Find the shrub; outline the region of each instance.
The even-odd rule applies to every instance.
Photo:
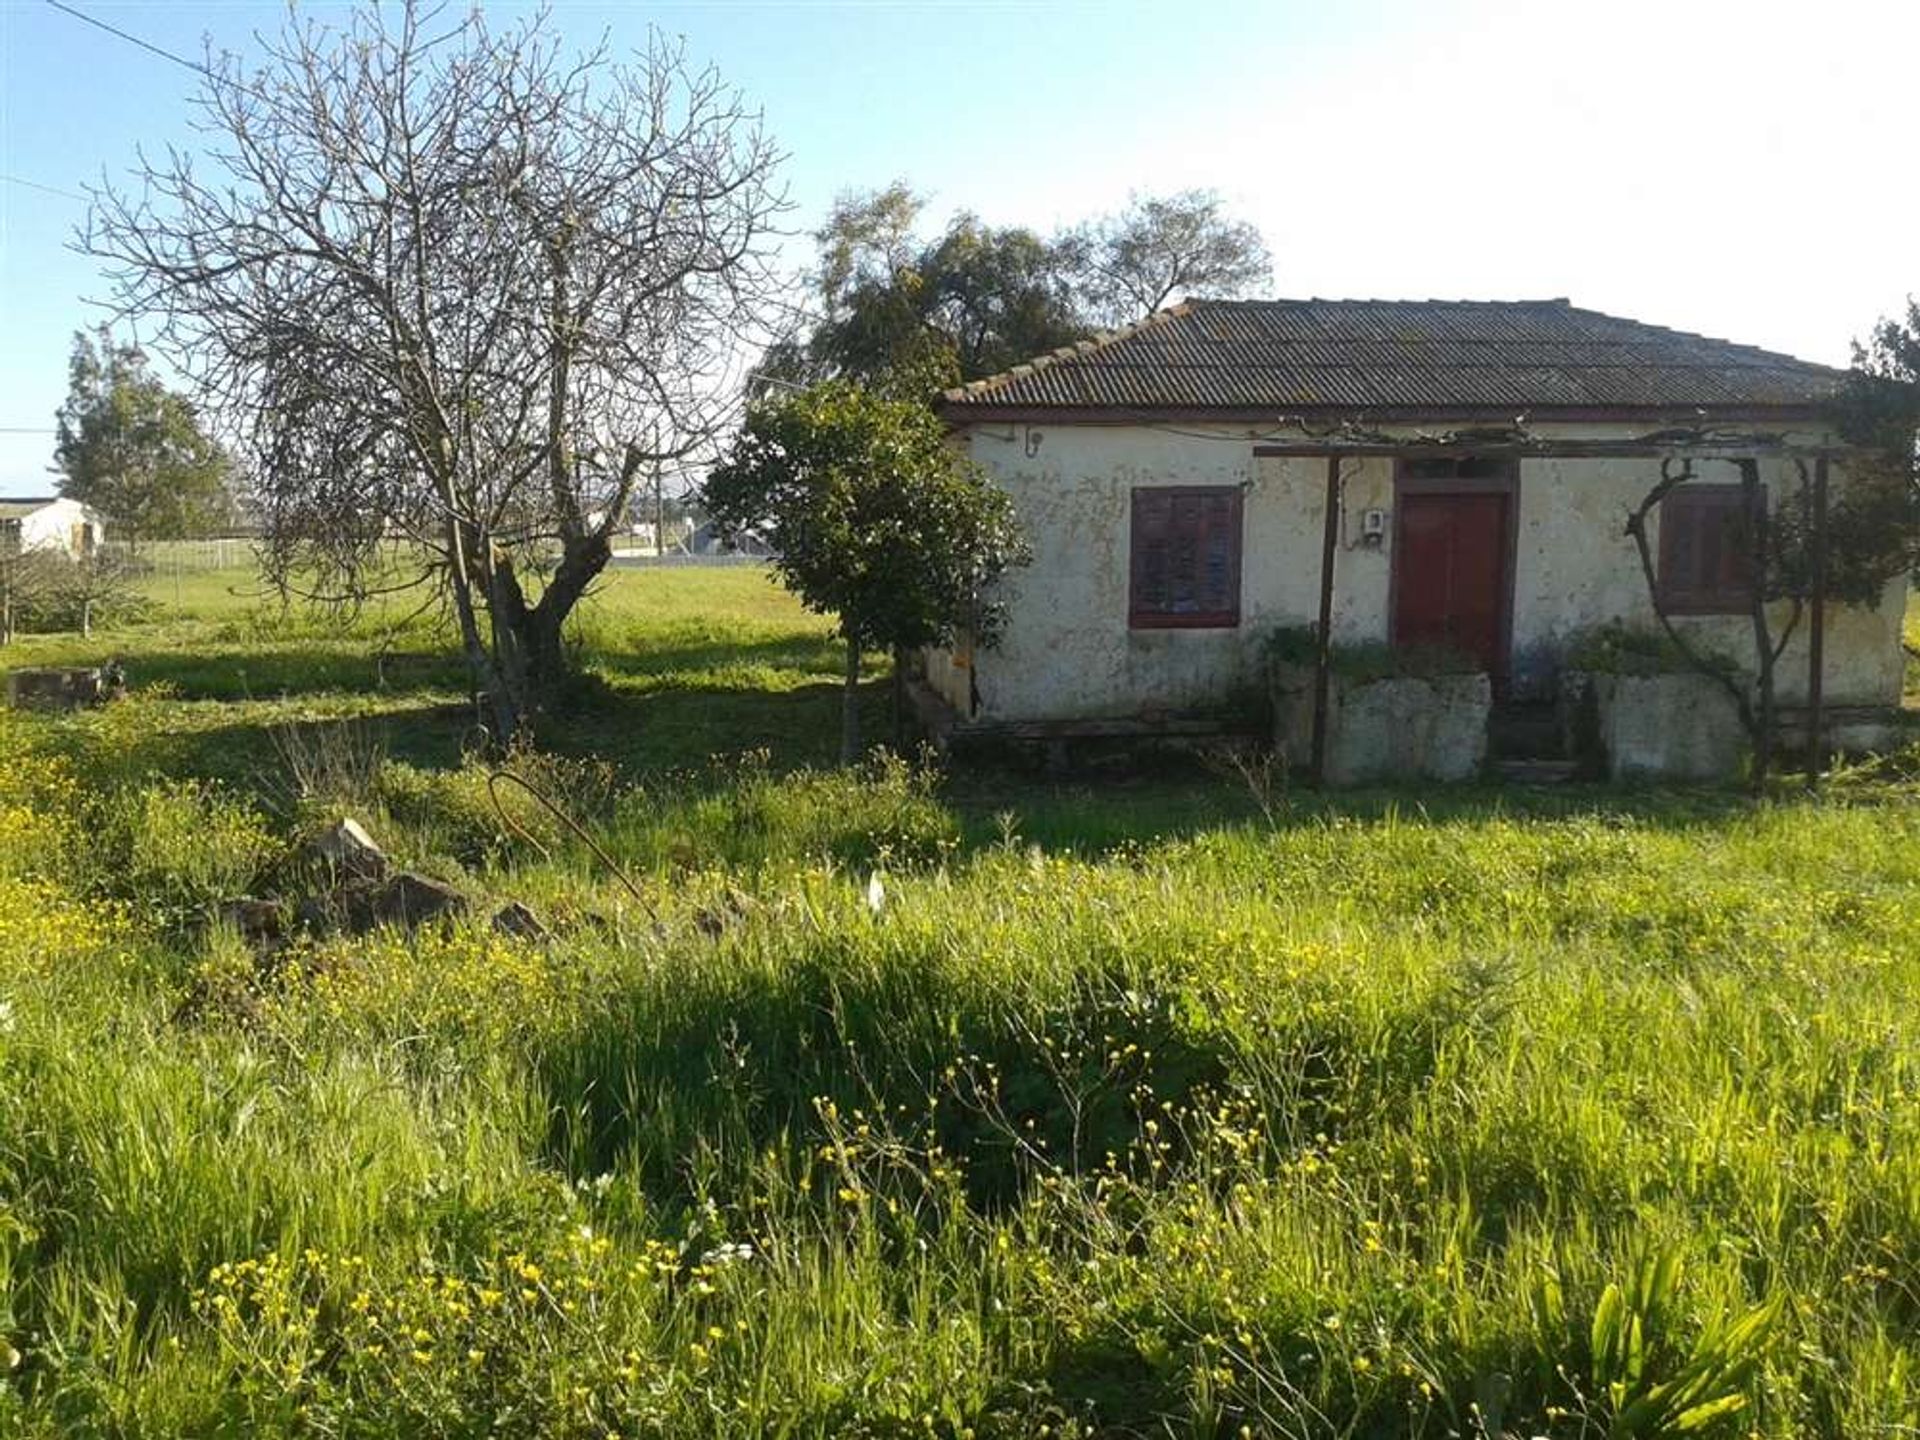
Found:
[[[1700,666],[1663,631],[1631,628],[1617,621],[1581,633],[1567,649],[1564,664],[1572,670],[1639,676],[1697,672]],[[1737,661],[1719,652],[1703,651],[1699,659],[1710,669],[1732,676],[1741,670]]]
[[[1434,645],[1395,645],[1382,641],[1336,643],[1331,650],[1331,673],[1359,683],[1390,678],[1428,678],[1445,675],[1478,673],[1484,668],[1475,657],[1450,647]],[[1317,626],[1293,626],[1276,629],[1268,641],[1268,659],[1274,663],[1310,668],[1318,664]]]

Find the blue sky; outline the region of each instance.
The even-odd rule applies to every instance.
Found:
[[[1124,203],[1129,191],[1211,186],[1268,235],[1278,295],[1499,298],[1565,295],[1592,307],[1844,364],[1850,340],[1920,286],[1920,188],[1912,183],[1917,126],[1906,87],[1920,44],[1920,0],[1314,0],[1115,0],[1105,3],[562,3],[552,18],[566,36],[638,45],[650,24],[680,36],[760,105],[785,150],[795,229],[811,227],[835,192],[905,177],[933,195],[939,215],[960,208],[1045,230]],[[191,73],[33,0],[0,0],[0,173],[68,190],[130,164],[136,146],[185,142]],[[0,427],[47,427],[63,394],[70,332],[101,316],[84,302],[103,290],[89,262],[65,248],[85,206],[60,196],[0,181]],[[76,6],[164,47],[197,56],[203,39],[244,52],[255,29],[278,27],[281,6],[252,0],[72,0]],[[50,436],[0,434],[0,494],[50,489]],[[321,19],[342,5],[305,4]]]

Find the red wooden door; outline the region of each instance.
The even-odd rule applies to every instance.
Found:
[[[1505,674],[1504,625],[1509,589],[1507,571],[1508,494],[1496,493],[1404,494],[1399,499],[1398,533],[1394,553],[1394,608],[1391,637],[1396,645],[1440,645],[1477,657],[1496,676]]]

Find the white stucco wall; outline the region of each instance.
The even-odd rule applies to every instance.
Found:
[[[1016,720],[1146,717],[1215,706],[1264,683],[1262,648],[1274,628],[1311,622],[1317,613],[1326,465],[1321,457],[1255,457],[1254,446],[1306,437],[1234,426],[981,425],[963,436],[969,452],[1011,492],[1034,551],[1033,563],[1004,582],[1010,620],[998,647],[974,654],[928,656],[928,680],[965,714],[975,688],[980,719]],[[1622,529],[1628,510],[1660,478],[1657,460],[1523,459],[1520,467],[1512,640],[1517,677],[1550,674],[1555,655],[1577,631],[1614,619],[1649,628],[1657,622],[1634,548]],[[1131,630],[1128,625],[1130,498],[1135,486],[1226,485],[1245,487],[1241,625],[1231,630]],[[1395,463],[1388,457],[1347,459],[1333,625],[1336,642],[1388,638]],[[1896,581],[1874,611],[1833,609],[1827,629],[1827,697],[1835,704],[1897,704],[1903,669],[1898,634],[1906,587]],[[1737,659],[1752,655],[1745,617],[1689,617],[1679,622]],[[1652,427],[1537,425],[1530,432],[1540,439],[1625,440]],[[1805,692],[1805,625],[1782,661],[1779,688],[1789,703]],[[1370,507],[1388,511],[1387,538],[1376,548],[1362,545],[1361,516]],[[1763,461],[1761,474],[1776,494],[1797,481],[1787,459]],[[1711,484],[1737,479],[1731,465],[1703,460],[1699,478]]]

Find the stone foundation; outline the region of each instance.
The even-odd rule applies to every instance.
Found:
[[[1492,687],[1485,673],[1387,677],[1362,681],[1336,674],[1330,677],[1325,782],[1338,786],[1409,780],[1456,782],[1476,778],[1485,762]],[[1315,677],[1311,667],[1283,664],[1275,667],[1274,690],[1277,745],[1289,764],[1302,767],[1310,761]]]
[[[7,703],[11,708],[69,710],[102,704],[124,692],[125,678],[116,665],[104,667],[17,669],[8,672],[6,678]]]
[[[1727,781],[1741,773],[1749,745],[1734,702],[1720,683],[1707,675],[1686,672],[1639,675],[1569,671],[1562,674],[1562,709],[1568,731],[1570,753],[1582,756],[1600,772],[1613,780]]]

